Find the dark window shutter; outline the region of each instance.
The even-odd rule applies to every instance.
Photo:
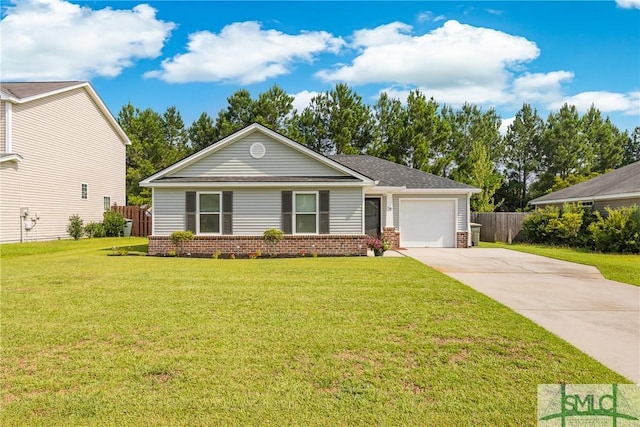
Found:
[[[292,214],[293,208],[292,191],[282,191],[282,231],[286,234],[292,234]]]
[[[229,235],[233,234],[233,191],[223,191],[222,196],[222,226],[223,224],[222,234],[226,234]]]
[[[319,192],[319,234],[329,234],[330,230],[329,201],[329,190],[323,190]]]
[[[186,231],[190,231],[196,234],[196,192],[186,192],[185,211],[185,225]]]

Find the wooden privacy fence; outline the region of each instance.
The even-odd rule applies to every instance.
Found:
[[[131,236],[146,237],[152,234],[152,218],[147,214],[146,210],[138,206],[114,206],[113,210],[122,214],[124,217],[133,220],[132,225]]]
[[[488,242],[504,242],[508,243],[522,241],[523,239],[522,222],[529,213],[523,212],[505,212],[475,213],[471,213],[471,222],[482,224],[480,231],[480,240]]]

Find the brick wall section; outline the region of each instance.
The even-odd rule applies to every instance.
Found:
[[[318,256],[367,256],[366,235],[285,235],[282,241],[271,244],[266,243],[262,236],[196,236],[194,240],[185,242],[181,252],[193,256],[203,256],[210,257],[219,250],[223,258],[233,254],[237,257],[247,257],[260,251],[263,257],[267,257],[273,254],[284,257],[295,256],[313,256],[314,251]],[[149,236],[149,255],[166,255],[171,251],[177,251],[169,236]]]
[[[456,248],[468,248],[469,246],[469,233],[467,232],[457,232],[457,240],[456,244],[457,244]]]
[[[383,230],[383,239],[386,239],[391,245],[391,250],[396,250],[400,248],[399,241],[399,235],[400,237],[399,231],[396,231],[395,227],[384,227]]]

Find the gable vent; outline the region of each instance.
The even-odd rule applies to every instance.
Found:
[[[250,154],[253,158],[258,159],[262,158],[266,154],[266,150],[265,146],[261,143],[253,143],[250,148]]]

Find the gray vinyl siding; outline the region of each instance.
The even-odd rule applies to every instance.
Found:
[[[342,188],[330,190],[330,234],[363,234],[363,190],[360,188]]]
[[[612,209],[616,209],[622,207],[626,207],[634,205],[634,204],[640,206],[640,197],[637,198],[615,199],[609,200],[595,201],[593,207],[603,214],[607,214],[606,213],[605,207],[608,207]]]
[[[612,209],[616,209],[621,207],[625,207],[635,205],[633,204],[640,206],[640,197],[636,198],[613,199],[607,200],[599,200],[593,201],[593,209],[598,211],[605,216],[607,213],[605,208],[608,207]],[[535,209],[542,209],[548,206],[554,206],[559,209],[563,209],[564,202],[557,203],[543,203],[535,205]],[[580,205],[581,202],[569,202],[569,204],[576,205]],[[584,202],[591,202],[592,199],[585,198]]]
[[[181,189],[161,189],[157,188],[153,190],[153,201],[152,199],[153,211],[152,217],[153,221],[153,235],[169,235],[175,231],[181,231],[185,230],[185,193],[190,190],[185,188]]]
[[[233,192],[233,235],[262,235],[265,230],[271,228],[281,228],[281,191],[286,189],[236,188]],[[362,188],[350,188],[330,189],[330,234],[362,234]],[[188,188],[170,189],[157,188],[153,190],[154,195],[153,205],[154,235],[169,235],[176,230],[184,230],[185,224],[185,194]],[[196,191],[218,191],[229,190],[228,188],[212,187],[199,189]]]
[[[85,89],[79,88],[20,104],[14,104],[12,108],[12,152],[22,155],[23,161],[2,169],[0,194],[3,212],[0,225],[0,241],[5,242],[20,240],[20,228],[15,219],[21,207],[28,207],[33,214],[37,213],[40,219],[32,230],[24,233],[24,240],[46,240],[69,237],[66,229],[71,215],[78,214],[85,223],[103,221],[103,197],[110,197],[111,203],[125,204],[126,155],[124,142]],[[88,184],[88,199],[81,199],[81,183]],[[10,214],[5,222],[4,209]],[[5,205],[10,200],[11,206]]]
[[[221,149],[174,173],[169,176],[192,177],[217,176],[345,176],[346,174],[321,163],[315,159],[259,132],[255,132]],[[266,154],[261,159],[254,159],[249,152],[251,145],[258,142],[266,147]]]
[[[265,230],[272,228],[281,229],[281,190],[277,189],[242,189],[240,190],[234,190],[233,199],[234,206],[233,217],[233,233],[239,235],[262,235]]]
[[[457,218],[456,223],[457,231],[467,231],[468,227],[467,217],[468,219],[468,212],[467,195],[448,195],[444,194],[432,195],[412,195],[399,194],[393,196],[393,220],[395,228],[399,228],[399,199],[453,199],[457,199]]]

